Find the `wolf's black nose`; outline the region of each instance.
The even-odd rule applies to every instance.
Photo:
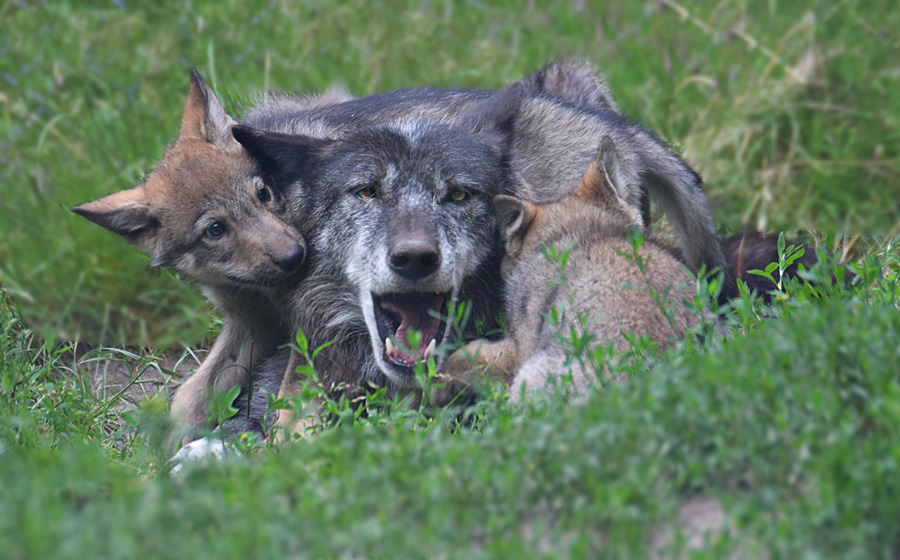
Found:
[[[292,272],[297,270],[303,263],[305,259],[305,252],[304,247],[298,244],[293,247],[294,248],[277,257],[273,257],[273,262],[285,272]]]
[[[427,239],[421,238],[409,238],[395,242],[392,246],[388,258],[390,266],[397,274],[409,279],[416,280],[424,278],[436,271],[441,261],[440,255],[434,243]]]

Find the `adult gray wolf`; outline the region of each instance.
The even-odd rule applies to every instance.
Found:
[[[312,346],[338,341],[320,354],[315,365],[328,391],[374,383],[393,392],[415,385],[415,365],[436,354],[449,333],[455,304],[470,300],[477,321],[491,329],[500,310],[499,253],[492,200],[496,194],[514,192],[509,159],[510,122],[520,107],[525,89],[521,84],[502,90],[459,116],[457,125],[417,121],[361,127],[335,140],[267,132],[244,126],[234,127],[233,134],[269,173],[273,187],[283,193],[309,230],[303,232],[309,240],[308,274],[292,294],[293,325],[303,330]],[[286,376],[283,391],[289,394],[297,384],[293,376]]]
[[[460,91],[440,94],[445,105],[428,104],[439,92],[430,89],[395,93],[420,104],[414,119],[390,130],[363,127],[366,136],[350,132],[338,139],[274,133],[236,126],[234,135],[259,161],[270,183],[285,192],[299,223],[310,224],[311,256],[320,251],[319,280],[302,283],[294,298],[294,325],[303,328],[314,344],[339,340],[316,364],[331,385],[374,381],[395,388],[410,384],[413,365],[440,344],[446,324],[425,320],[433,314],[444,313],[443,307],[457,295],[446,281],[428,298],[429,282],[396,284],[417,295],[399,300],[376,280],[381,274],[379,267],[395,265],[389,241],[398,227],[390,219],[363,212],[365,222],[358,221],[357,211],[348,206],[346,194],[373,199],[372,207],[390,203],[400,209],[390,216],[406,215],[407,197],[415,198],[413,187],[391,190],[386,198],[377,191],[385,177],[392,186],[404,181],[430,186],[436,201],[444,188],[424,179],[429,173],[421,166],[413,173],[397,175],[397,169],[409,163],[390,159],[416,157],[435,165],[430,173],[439,177],[441,167],[465,167],[472,152],[461,144],[442,146],[433,131],[456,122],[478,122],[478,116],[502,114],[503,145],[495,148],[500,157],[475,161],[473,167],[483,171],[490,166],[509,174],[517,196],[532,200],[550,200],[563,198],[578,180],[593,157],[598,138],[611,136],[621,154],[618,166],[622,199],[635,221],[643,221],[642,193],[654,194],[668,211],[682,237],[681,250],[692,270],[704,266],[728,272],[698,175],[656,137],[613,110],[611,102],[603,107],[587,107],[535,93],[526,80],[494,94]],[[433,240],[420,243],[426,255],[411,260],[425,278],[437,271],[457,279],[451,287],[458,289],[471,271],[461,269],[451,274],[438,265],[453,263],[453,256],[466,254],[466,247],[436,248]],[[473,277],[484,286],[480,293],[490,295],[473,309],[489,324],[500,281]],[[355,104],[354,120],[383,110],[380,95],[366,101],[356,100],[321,110],[321,114]],[[364,180],[355,176],[354,161],[371,161],[369,175],[382,174],[363,190]],[[421,138],[427,138],[428,149],[448,155],[442,162],[415,150]],[[412,328],[424,335],[418,347],[404,348],[406,333]],[[342,150],[350,155],[329,167],[322,163]],[[481,231],[477,241],[489,248],[497,240]],[[279,129],[268,114],[261,121],[270,131]],[[286,376],[283,391],[289,393],[297,380]],[[363,244],[357,232],[378,232]],[[387,154],[382,147],[394,144],[403,148]],[[418,236],[442,237],[443,229]],[[405,217],[414,231],[422,224]],[[476,232],[483,222],[474,219],[470,224]],[[461,126],[470,136],[480,129]],[[448,103],[455,109],[448,114],[442,113]],[[256,124],[252,113],[246,123]]]
[[[641,260],[623,255],[633,250],[628,237],[629,228],[640,227],[640,220],[625,199],[628,194],[621,156],[612,138],[604,136],[594,159],[573,193],[559,202],[537,205],[509,196],[496,196],[494,203],[505,249],[502,267],[506,287],[506,313],[509,327],[507,336],[499,341],[474,341],[450,357],[442,370],[453,376],[464,375],[474,358],[475,368],[511,384],[511,397],[516,400],[525,392],[542,392],[564,375],[571,375],[574,390],[580,393],[598,379],[594,364],[568,358],[562,338],[573,332],[592,335],[591,346],[611,346],[618,351],[628,347],[627,333],[646,335],[662,347],[679,336],[698,319],[681,302],[693,298],[696,284],[690,272],[667,248],[647,236],[637,252]],[[567,254],[564,266],[547,257],[549,246]]]

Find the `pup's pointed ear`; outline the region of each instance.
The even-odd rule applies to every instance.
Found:
[[[505,195],[498,195],[493,198],[493,203],[498,226],[507,254],[513,257],[517,257],[522,249],[525,237],[530,226],[539,212],[539,208],[532,203],[513,197]]]
[[[239,148],[229,130],[237,123],[226,112],[208,84],[196,69],[192,69],[190,91],[184,110],[180,131],[180,138],[198,138],[222,148]]]
[[[511,133],[515,119],[520,110],[524,96],[525,88],[523,82],[516,82],[495,93],[487,99],[478,104],[461,117],[460,124],[476,132],[498,132],[507,136]]]
[[[623,172],[620,157],[610,136],[604,136],[601,140],[596,156],[588,168],[573,195],[593,204],[611,209],[623,211],[635,225],[644,225],[639,209],[631,207],[627,202],[628,198],[628,186],[626,177]]]
[[[142,186],[118,192],[100,199],[70,208],[71,211],[119,235],[148,253],[152,253],[155,243],[159,220],[154,216],[153,207],[147,202]]]

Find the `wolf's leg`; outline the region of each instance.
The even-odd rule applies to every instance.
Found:
[[[278,399],[285,398],[290,398],[298,395],[299,383],[297,368],[301,365],[302,356],[298,353],[292,350],[288,364],[282,382],[278,395]],[[293,410],[287,410],[283,409],[278,411],[276,423],[277,433],[277,437],[284,438],[293,431]]]
[[[516,370],[517,356],[515,341],[511,338],[506,338],[496,341],[479,339],[469,343],[449,356],[441,366],[438,382],[443,384],[432,393],[432,403],[441,407],[449,405],[474,382],[480,380],[486,381],[501,380],[504,384],[508,384],[512,373]]]
[[[288,410],[279,410],[276,422],[276,436],[281,442],[297,433],[302,437],[308,437],[310,428],[322,424],[320,414],[323,404],[321,398],[315,398],[310,403],[311,412],[303,411],[302,417],[296,419],[294,407]],[[278,398],[289,398],[299,396],[299,376],[296,369],[302,364],[303,357],[293,350],[279,391]]]
[[[514,339],[508,337],[497,341],[491,341],[480,339],[470,342],[466,346],[450,355],[441,367],[441,373],[461,382],[467,383],[480,378],[492,380],[496,378],[508,384],[516,369],[518,361],[518,355]]]
[[[571,383],[570,390],[573,396],[582,395],[595,380],[594,376],[576,364],[567,365],[565,355],[552,349],[536,353],[529,358],[516,373],[510,388],[510,401],[519,402],[526,398],[533,397],[543,393],[550,393],[563,382],[564,376],[571,375]]]
[[[175,421],[175,432],[186,443],[194,438],[192,432],[198,429],[211,427],[209,415],[209,408],[212,394],[226,392],[235,385],[247,388],[250,373],[266,358],[270,355],[277,342],[277,333],[250,331],[243,322],[226,318],[223,328],[213,344],[208,354],[195,373],[180,386],[173,397],[171,413]]]
[[[186,443],[194,439],[191,432],[199,428],[211,428],[209,415],[210,393],[215,383],[217,373],[234,360],[230,355],[235,347],[239,347],[247,334],[241,324],[226,320],[220,333],[213,343],[206,357],[195,372],[176,390],[171,406],[171,414],[175,422],[175,432]]]

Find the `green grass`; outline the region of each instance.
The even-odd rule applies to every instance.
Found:
[[[247,454],[204,466],[193,466],[178,478],[163,477],[161,439],[166,414],[155,402],[105,421],[91,416],[93,400],[78,398],[79,376],[53,377],[61,358],[28,335],[7,296],[0,311],[4,325],[0,387],[0,544],[10,557],[324,557],[643,557],[657,544],[672,554],[685,544],[682,536],[659,540],[666,527],[678,529],[678,511],[691,500],[713,500],[722,505],[724,522],[691,557],[722,558],[729,554],[858,558],[894,557],[900,545],[895,523],[900,511],[900,382],[896,368],[900,355],[900,255],[895,246],[876,250],[856,267],[862,279],[854,288],[788,286],[774,309],[746,298],[725,314],[726,337],[706,337],[702,328],[650,370],[638,359],[627,366],[630,382],[610,385],[569,406],[552,397],[547,403],[516,407],[497,393],[456,415],[442,412],[426,420],[418,411],[383,404],[368,417],[356,417],[344,404],[336,404],[335,424],[309,441],[280,446],[241,443]]]
[[[900,14],[889,1],[755,2],[554,3],[552,9],[527,2],[225,2],[98,4],[55,2],[32,8],[0,2],[0,151],[4,166],[0,181],[0,549],[9,558],[52,557],[642,557],[691,499],[714,499],[725,510],[726,528],[689,556],[721,559],[736,550],[747,556],[893,558],[900,552],[898,470],[900,466],[900,298],[900,77],[896,65]],[[861,279],[849,290],[790,286],[772,309],[741,299],[713,337],[710,324],[660,359],[639,347],[628,367],[630,382],[605,387],[577,405],[510,406],[497,391],[460,416],[372,401],[363,417],[334,402],[335,424],[311,441],[282,446],[239,441],[246,455],[165,477],[165,399],[140,397],[139,384],[150,396],[196,362],[192,349],[216,322],[195,289],[167,273],[151,272],[136,250],[65,209],[136,183],[175,136],[191,65],[210,77],[235,113],[246,96],[265,89],[316,90],[338,82],[359,94],[420,85],[495,87],[516,79],[556,55],[583,57],[601,64],[624,111],[677,145],[704,176],[723,233],[747,227],[823,230],[868,236],[850,247]],[[824,238],[825,248],[847,248]],[[162,357],[157,349],[181,348]]]

